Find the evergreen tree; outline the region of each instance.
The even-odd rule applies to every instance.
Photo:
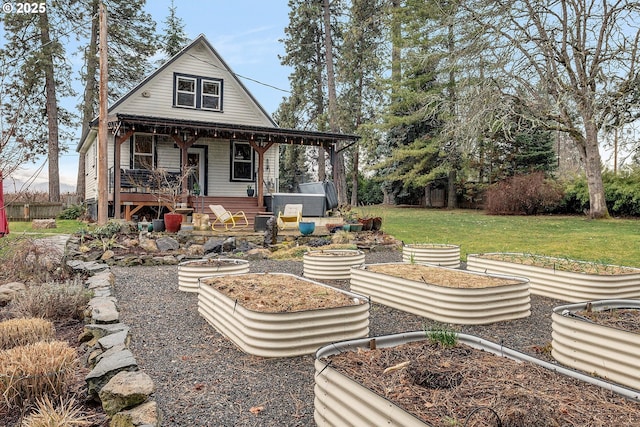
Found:
[[[2,52],[2,61],[4,65],[14,64],[6,70],[13,73],[7,79],[5,96],[10,101],[3,106],[3,114],[10,118],[13,133],[23,141],[32,141],[33,152],[48,154],[49,201],[60,202],[59,154],[66,149],[64,141],[69,139],[69,135],[61,132],[61,127],[71,124],[71,114],[58,106],[61,92],[67,95],[73,94],[70,82],[70,68],[66,61],[66,53],[63,42],[67,37],[69,23],[61,12],[64,8],[44,8],[37,13],[26,14],[10,13],[4,14],[3,20],[7,42]]]
[[[163,22],[165,26],[164,29],[164,34],[160,36],[161,45],[161,49],[166,55],[168,60],[182,50],[187,44],[189,40],[184,30],[184,23],[182,19],[177,16],[177,9],[172,0],[169,9],[169,15]]]
[[[158,41],[155,35],[156,24],[148,13],[144,12],[145,1],[108,0],[104,1],[108,16],[108,25],[109,99],[114,102],[141,80],[151,68],[149,58],[157,52]],[[99,37],[99,27],[97,17],[100,0],[83,0],[82,5],[83,10],[82,14],[94,17],[89,31],[80,31],[79,36],[83,41],[81,49],[84,53],[85,67],[81,76],[84,88],[83,98],[79,108],[81,110],[82,136],[89,132],[89,125],[98,113],[98,97],[99,59],[97,48]],[[79,157],[77,192],[83,198],[85,189],[84,177],[85,173],[83,154]]]

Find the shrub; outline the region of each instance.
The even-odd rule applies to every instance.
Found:
[[[57,341],[41,342],[12,348],[0,352],[0,394],[4,399],[4,403],[8,408],[34,402],[39,398],[47,395],[54,396],[61,396],[68,390],[78,365],[76,351],[65,342]]]
[[[88,415],[83,415],[80,409],[73,398],[65,400],[61,398],[59,403],[55,404],[45,395],[42,399],[37,399],[35,412],[27,416],[22,422],[21,427],[78,427],[95,425],[92,421],[95,417]]]
[[[0,350],[4,350],[19,346],[30,344],[40,341],[48,341],[52,339],[54,335],[54,328],[52,323],[47,320],[39,318],[17,318],[0,322]]]
[[[82,205],[70,205],[61,212],[57,217],[57,219],[66,220],[72,220],[77,219],[82,216],[86,213],[86,206]]]
[[[71,283],[46,283],[39,285],[32,285],[28,287],[26,291],[19,294],[10,304],[10,309],[19,316],[26,317],[37,317],[54,320],[69,319],[82,319],[84,316],[84,311],[91,296],[91,292],[85,289],[83,285]]]
[[[31,238],[21,237],[11,241],[12,246],[2,253],[2,257],[1,262],[3,267],[0,272],[0,276],[7,281],[18,281],[34,283],[38,283],[63,280],[69,277],[69,272],[60,267],[59,256],[59,250],[54,244]]]
[[[489,187],[486,193],[486,199],[485,210],[491,214],[517,214],[534,215],[546,211],[554,210],[562,200],[563,194],[560,185],[546,178],[542,172],[535,173],[526,175],[517,175],[495,184]]]

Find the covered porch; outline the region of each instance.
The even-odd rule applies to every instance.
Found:
[[[122,172],[128,169],[122,166],[121,151],[122,145],[136,134],[160,135],[171,140],[180,151],[180,169],[172,172],[181,180],[178,200],[182,206],[182,214],[195,213],[211,214],[208,205],[213,204],[220,204],[232,212],[243,210],[246,214],[252,228],[255,216],[270,214],[265,206],[265,196],[270,188],[265,184],[265,153],[276,144],[292,144],[325,148],[332,160],[337,151],[357,142],[358,136],[335,133],[319,132],[277,128],[158,118],[125,114],[118,114],[109,118],[109,128],[114,140],[113,167],[109,174],[109,193],[108,197],[113,217],[131,220],[148,208],[152,209],[162,205],[169,211],[176,211],[176,204],[168,201],[161,203],[149,188],[136,187],[134,192]],[[250,184],[255,183],[255,196],[218,197],[205,187],[195,192],[185,173],[189,167],[189,149],[205,138],[211,140],[232,142],[241,141],[255,156],[255,178]],[[206,173],[219,173],[212,170]]]

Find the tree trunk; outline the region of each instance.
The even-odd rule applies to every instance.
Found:
[[[455,170],[451,170],[448,174],[448,187],[447,191],[448,195],[447,206],[448,209],[453,209],[457,208],[457,201],[455,183],[457,174]]]
[[[606,202],[601,170],[601,159],[598,145],[597,130],[591,121],[585,120],[585,139],[584,143],[585,165],[585,170],[589,195],[590,208],[589,217],[595,219],[608,218],[609,214]]]
[[[88,50],[86,54],[86,75],[84,92],[82,106],[81,131],[82,136],[89,132],[91,122],[96,116],[95,100],[97,99],[97,83],[95,79],[98,65],[97,47],[98,41],[98,20],[92,20],[90,39]],[[78,164],[78,170],[76,192],[82,202],[84,200],[86,187],[85,176],[85,160],[84,155],[80,152]],[[91,4],[91,16],[97,16],[98,12],[98,0],[93,0]]]
[[[337,115],[337,94],[335,80],[335,75],[333,61],[333,46],[331,34],[331,20],[329,0],[323,0],[323,17],[325,30],[324,33],[325,56],[327,75],[328,99],[328,106],[329,124],[331,132],[338,132]],[[344,160],[344,156],[339,143],[338,143],[333,151],[331,156],[334,181],[339,204],[347,204],[346,179]]]
[[[49,201],[54,202],[60,202],[59,157],[58,111],[56,95],[56,85],[50,35],[49,34],[49,24],[47,12],[39,13],[40,37],[43,51],[44,61],[45,84],[46,110],[48,126],[48,155]]]

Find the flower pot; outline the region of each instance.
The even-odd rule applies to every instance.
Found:
[[[426,356],[419,360],[403,357],[402,346],[422,343],[429,340],[424,331],[418,331],[338,342],[320,348],[315,354],[314,419],[317,426],[388,426],[423,427],[442,424],[432,420],[428,422],[398,405],[395,397],[404,398],[411,401],[410,405],[428,416],[439,399],[441,411],[444,404],[448,415],[440,413],[434,418],[449,420],[451,425],[473,425],[463,422],[473,411],[464,411],[456,415],[450,411],[458,405],[447,405],[450,398],[454,402],[467,400],[491,402],[490,407],[518,408],[518,396],[536,395],[535,390],[528,394],[524,381],[518,381],[517,388],[522,388],[521,394],[513,392],[513,384],[492,388],[479,386],[483,397],[455,396],[455,379],[459,371],[450,370],[450,374],[444,377],[440,387],[429,387],[422,384],[431,380],[430,376],[414,377],[408,373],[410,369],[431,373],[446,372],[453,358],[439,358],[440,365]],[[606,398],[611,391],[629,399],[637,400],[637,392],[530,356],[472,335],[457,334],[458,347],[463,344],[459,358],[481,349],[483,361],[491,359],[492,366],[511,366],[525,379],[535,375],[543,378],[546,383],[545,390],[552,387],[559,400],[564,396],[572,396],[585,389],[591,395],[590,402],[581,408],[583,413],[598,413],[599,405],[607,408],[616,404],[616,415],[624,417],[628,411],[628,400],[619,398]],[[388,355],[388,366],[397,368],[390,372],[372,371],[368,360],[383,352]],[[385,391],[377,392],[365,386],[357,377],[379,376]],[[497,372],[489,370],[482,378],[483,383],[500,384],[504,382]],[[498,423],[489,410],[484,414],[487,422],[481,425],[500,425],[508,419]],[[340,359],[349,357],[350,361],[346,374],[340,371],[341,363]],[[412,388],[418,393],[414,400],[402,392]],[[563,402],[558,402],[558,406],[568,412],[579,412],[577,408],[564,408]],[[513,412],[512,417],[521,417],[528,412],[524,409],[519,412]],[[450,388],[454,393],[454,397],[443,396]],[[407,361],[403,368],[393,364],[399,361]],[[475,383],[473,378],[462,378],[463,382]],[[463,366],[472,361],[462,360]],[[525,425],[510,422],[509,425]],[[362,367],[356,361],[360,358]]]
[[[350,231],[353,232],[359,232],[363,230],[363,227],[361,223],[353,224],[354,223],[350,224]]]
[[[318,279],[334,280],[349,279],[351,267],[363,264],[365,260],[365,253],[359,250],[321,250],[319,251],[312,251],[306,252],[303,256],[303,260],[304,276],[309,278]]]
[[[161,232],[165,231],[165,224],[164,219],[153,219],[152,222],[152,228],[154,232]]]
[[[347,231],[347,232],[351,231],[351,224],[347,223],[345,223],[344,225],[343,223],[342,229],[343,231]]]
[[[224,274],[228,274],[249,273],[249,261],[236,259],[213,258],[185,261],[178,264],[178,290],[186,292],[198,292],[198,280],[202,277]]]
[[[299,222],[298,228],[299,228],[300,233],[304,236],[310,235],[314,232],[315,228],[315,222]]]
[[[528,280],[524,278],[476,273],[424,264],[389,263],[364,265],[351,268],[350,289],[354,292],[369,296],[373,302],[379,303],[444,323],[461,324],[486,324],[528,317],[530,313],[530,298]]]
[[[362,224],[362,230],[364,231],[368,231],[372,230],[373,224],[373,218],[358,218],[358,222]]]
[[[460,267],[460,247],[456,245],[440,244],[427,244],[412,244],[404,245],[402,249],[402,256],[403,262],[412,263],[427,263],[445,267],[456,268]]]
[[[253,197],[255,192],[255,190],[253,189],[247,189],[247,196],[249,197]]]
[[[599,301],[585,302],[555,307],[552,314],[552,356],[559,362],[565,365],[635,389],[640,390],[640,338],[638,333],[625,330],[599,323],[578,313],[590,310],[595,313],[611,310],[615,312],[611,314],[621,316],[621,310],[640,310],[640,300],[601,300]]]
[[[367,336],[369,329],[369,303],[363,296],[285,273],[268,273],[264,274],[244,274],[206,277],[199,280],[198,299],[198,311],[208,323],[236,344],[240,349],[249,354],[264,357],[286,357],[311,354],[324,345],[337,341]],[[312,309],[302,309],[292,308],[285,311],[280,310],[274,311],[264,302],[266,293],[277,294],[282,293],[281,301],[285,301],[287,306],[295,307],[295,299],[311,301]],[[247,286],[260,292],[262,298],[242,293],[241,286]],[[328,294],[338,294],[345,302],[338,306],[331,306],[334,297]],[[261,309],[246,307],[253,301],[260,301]],[[240,292],[243,296],[228,296],[231,290]]]
[[[578,302],[591,300],[612,299],[640,298],[640,269],[636,268],[593,263],[582,261],[529,254],[511,253],[488,253],[484,254],[468,254],[467,259],[467,270],[520,276],[529,278],[532,293],[554,299],[570,302]]]
[[[167,232],[175,233],[179,231],[182,220],[182,215],[175,213],[168,213],[164,215],[164,219],[165,227]]]
[[[327,223],[329,224],[325,224],[325,226],[327,229],[329,233],[335,233],[335,232],[343,229],[343,224],[331,223]]]

